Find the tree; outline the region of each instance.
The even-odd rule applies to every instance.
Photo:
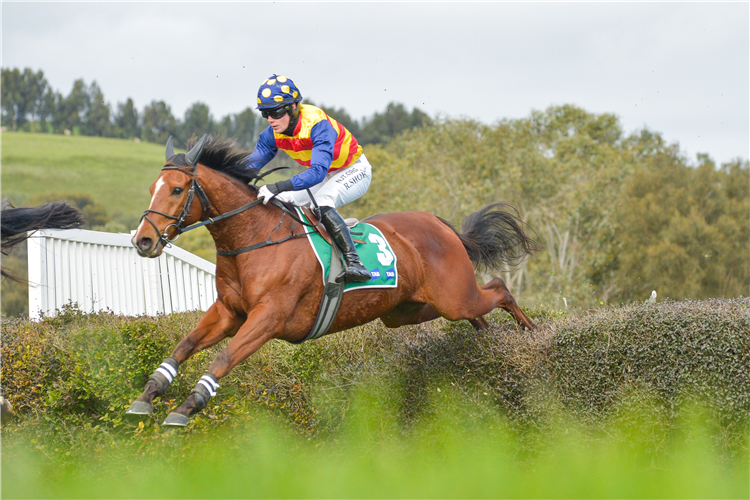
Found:
[[[563,307],[562,296],[577,306],[589,306],[612,292],[607,272],[611,266],[613,217],[622,177],[631,166],[628,153],[619,150],[621,131],[613,115],[593,115],[573,106],[552,108],[523,119],[505,120],[491,127],[471,120],[447,120],[402,132],[384,144],[367,146],[367,157],[375,168],[371,188],[367,195],[351,204],[352,215],[362,217],[381,211],[420,210],[430,212],[458,224],[468,214],[490,203],[506,201],[518,207],[522,219],[529,223],[544,250],[516,269],[502,275],[507,284],[520,296],[537,295]]]
[[[384,113],[376,113],[368,120],[364,120],[358,140],[362,144],[370,144],[385,143],[404,131],[414,128],[418,128],[430,125],[432,121],[427,115],[415,107],[411,113],[407,112],[403,104],[392,102],[388,104]]]
[[[251,108],[248,107],[240,113],[234,115],[234,124],[235,128],[233,136],[240,146],[250,148],[257,139],[256,136],[256,128],[257,117]]]
[[[207,105],[200,102],[196,102],[186,111],[184,121],[181,127],[180,142],[182,147],[186,147],[186,143],[188,139],[194,136],[199,137],[206,133],[213,133],[215,126],[214,121]]]
[[[143,119],[142,138],[147,141],[154,142],[162,144],[166,142],[170,135],[177,136],[178,132],[178,125],[171,111],[171,108],[163,101],[153,101],[143,109]]]
[[[56,130],[61,131],[67,129],[73,131],[78,130],[79,132],[83,129],[84,119],[86,115],[89,98],[87,89],[85,83],[81,78],[74,82],[71,92],[64,99],[59,93],[56,98],[56,111],[53,117],[53,123]]]
[[[52,124],[56,109],[57,96],[58,94],[51,89],[48,89],[43,98],[40,108],[39,125],[40,123],[40,131],[45,132],[52,132],[53,130]]]
[[[35,72],[29,68],[25,68],[23,72],[18,69],[3,69],[0,84],[2,88],[2,123],[6,126],[10,126],[13,131],[23,128],[28,121],[32,121],[32,128],[36,129],[37,122],[46,119],[47,105],[47,96],[50,92],[47,82],[42,71]]]
[[[128,98],[125,103],[118,103],[116,113],[114,119],[115,126],[117,131],[116,135],[119,137],[129,139],[141,136],[141,129],[139,125],[139,117],[132,98]]]
[[[84,135],[97,136],[103,137],[111,135],[111,123],[110,119],[111,111],[110,105],[104,101],[104,96],[95,80],[88,88],[86,92],[85,126],[83,131]]]
[[[246,108],[242,113],[226,115],[213,129],[220,135],[224,137],[233,139],[239,146],[246,148],[251,148],[257,139],[255,135],[257,118],[251,108]]]
[[[747,161],[734,161],[718,169],[707,155],[698,155],[699,165],[691,167],[676,149],[664,149],[646,160],[640,169],[629,178],[619,204],[622,208],[617,215],[618,226],[617,237],[619,247],[617,272],[615,278],[619,282],[623,299],[632,300],[647,296],[655,288],[660,297],[703,299],[713,297],[735,297],[747,292],[750,282],[750,255],[746,250],[750,245],[750,166]]]

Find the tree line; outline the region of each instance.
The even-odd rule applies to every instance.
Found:
[[[2,111],[1,124],[9,130],[43,133],[69,134],[130,139],[137,138],[148,142],[165,143],[169,136],[173,136],[178,146],[185,147],[189,138],[207,133],[232,138],[241,146],[249,148],[253,146],[260,131],[266,126],[266,122],[250,106],[239,113],[231,113],[217,120],[211,113],[208,105],[199,101],[190,106],[182,119],[176,118],[169,104],[162,100],[153,100],[139,111],[131,98],[114,106],[107,102],[101,89],[94,80],[88,86],[82,78],[75,81],[69,95],[64,95],[50,86],[42,70],[3,68],[2,73]],[[345,110],[318,105],[352,132],[361,144],[377,144],[386,142],[405,130],[431,125],[432,121],[425,113],[416,108],[409,112],[401,103],[389,103],[384,112],[357,120],[351,117]]]
[[[686,299],[746,296],[750,286],[750,164],[742,157],[718,166],[706,153],[690,160],[681,153],[678,143],[667,143],[659,133],[646,128],[626,134],[614,113],[594,114],[572,105],[554,106],[519,119],[504,119],[490,125],[467,119],[431,119],[416,109],[409,112],[400,104],[391,104],[385,112],[357,122],[343,109],[323,108],[348,128],[366,145],[366,152],[373,169],[373,181],[367,195],[342,208],[346,215],[363,218],[374,213],[415,210],[433,213],[455,223],[485,205],[503,200],[514,203],[544,249],[517,268],[502,274],[510,288],[528,304],[532,300],[556,307],[590,307],[644,300],[656,289],[659,298]],[[15,119],[16,129],[27,130],[57,116],[38,111],[45,99],[23,106],[5,98],[7,70],[3,70],[3,125]],[[196,102],[181,121],[172,119],[161,135],[140,129],[140,137],[162,143],[182,124],[192,123],[198,132],[217,132],[207,106]],[[130,104],[119,105],[109,130],[138,130],[150,109],[170,116],[166,103],[151,105],[138,114]],[[216,254],[207,232],[195,231],[181,239],[179,245],[210,260]],[[87,96],[101,96],[82,83],[67,98],[56,97],[50,101],[68,101],[78,88],[88,89]],[[87,123],[97,122],[92,117],[108,115],[92,111]],[[260,121],[255,118],[252,126],[256,135]],[[20,74],[32,82],[30,70]],[[121,118],[131,116],[130,129]],[[40,84],[16,88],[43,88]],[[105,102],[90,97],[90,103]],[[257,114],[248,108],[248,117]]]
[[[669,144],[658,133],[645,129],[625,134],[615,114],[594,114],[567,104],[533,112],[527,118],[502,120],[492,126],[469,120],[447,120],[402,134],[386,144],[367,147],[367,156],[373,167],[373,182],[367,194],[344,208],[348,216],[364,217],[373,213],[409,210],[425,210],[455,223],[482,206],[502,200],[515,204],[545,250],[503,276],[509,286],[529,304],[530,299],[561,308],[566,306],[587,307],[646,300],[654,289],[660,299],[734,298],[749,293],[750,281],[750,162],[740,158],[718,166],[704,153],[691,160],[681,154],[677,143]]]

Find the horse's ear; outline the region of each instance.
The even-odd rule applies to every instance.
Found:
[[[173,139],[171,135],[169,136],[166,146],[166,160],[168,160],[173,157],[175,153],[174,154]]]
[[[206,141],[208,137],[208,134],[204,134],[187,154],[187,163],[192,166],[196,165],[202,154]]]

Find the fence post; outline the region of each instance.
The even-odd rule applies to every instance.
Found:
[[[46,251],[43,247],[45,239],[38,235],[33,235],[27,240],[28,248],[29,314],[30,319],[36,320],[40,319],[40,311],[46,311],[46,292],[42,284],[47,282],[45,274],[47,268],[46,259]]]

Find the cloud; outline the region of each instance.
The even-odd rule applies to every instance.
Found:
[[[140,109],[152,100],[165,100],[178,117],[195,101],[207,102],[215,118],[253,106],[257,86],[270,74],[279,72],[294,79],[305,96],[317,102],[346,109],[354,117],[368,116],[394,101],[435,114],[470,117],[489,123],[503,118],[527,116],[532,109],[540,110],[554,104],[576,104],[591,112],[618,114],[627,132],[646,126],[681,144],[688,153],[706,152],[719,161],[749,156],[750,89],[749,6],[745,3],[269,3],[3,3],[3,67],[42,69],[53,87],[67,94],[75,79],[96,80],[112,105],[132,97]]]

